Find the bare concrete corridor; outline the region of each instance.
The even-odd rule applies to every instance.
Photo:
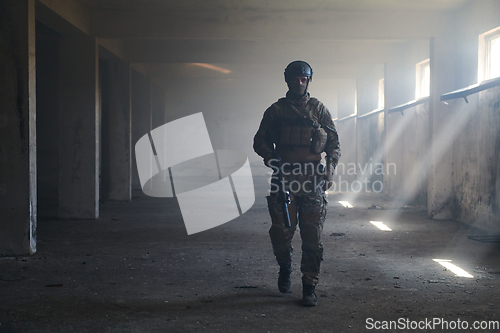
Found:
[[[467,321],[470,326],[476,321],[499,322],[497,289],[500,285],[499,238],[480,230],[449,220],[435,221],[428,219],[422,207],[403,207],[384,201],[377,195],[362,195],[353,203],[354,208],[345,208],[337,202],[343,198],[341,194],[329,195],[329,210],[324,232],[325,257],[318,287],[319,305],[314,308],[304,308],[298,304],[301,296],[300,275],[296,260],[291,294],[279,294],[276,284],[277,268],[268,239],[269,219],[263,198],[267,187],[265,178],[256,178],[257,202],[247,214],[227,224],[195,235],[187,236],[175,199],[151,199],[136,191],[132,203],[105,203],[99,220],[42,220],[38,235],[40,251],[32,257],[0,258],[0,332],[327,332],[368,332],[370,317],[375,321],[408,320],[418,322],[428,320]],[[458,277],[435,262],[435,258],[449,259],[475,277],[471,278]],[[370,224],[371,220],[384,221],[393,231],[382,231]],[[418,332],[444,331],[439,324],[435,330],[417,328]],[[300,243],[296,237],[295,256],[300,259]],[[480,332],[498,332],[492,329],[470,330]]]
[[[53,332],[337,332],[395,331],[403,332],[460,331],[498,332],[500,257],[500,0],[0,0],[0,333]],[[317,289],[319,304],[314,308],[301,307],[300,238],[296,232],[292,293],[280,294],[277,287],[277,267],[268,235],[271,221],[266,203],[269,172],[253,148],[253,139],[266,109],[288,92],[283,73],[288,63],[305,60],[315,76],[306,89],[328,108],[339,137],[342,152],[329,195],[328,215],[323,234],[325,253]],[[332,161],[333,152],[325,148],[313,161]],[[236,151],[238,164],[223,154]],[[322,246],[315,241],[315,266]],[[178,175],[186,181],[179,189]],[[274,126],[275,134],[287,132]]]

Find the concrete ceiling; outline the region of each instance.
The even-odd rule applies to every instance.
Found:
[[[82,3],[92,9],[132,10],[130,11],[156,10],[193,11],[234,10],[244,10],[260,12],[274,12],[279,11],[283,12],[296,11],[318,11],[359,12],[416,11],[444,11],[454,10],[465,4],[469,0],[306,0],[284,0],[280,1],[260,0],[181,0],[103,0],[81,0]]]
[[[446,34],[454,29],[453,14],[472,0],[279,0],[275,1],[263,0],[77,0],[89,13],[90,33],[109,45],[115,45],[129,62],[144,64],[143,68],[159,81],[170,73],[181,73],[190,77],[207,76],[203,69],[193,69],[183,65],[189,63],[216,63],[231,67],[234,76],[255,72],[265,73],[261,64],[268,64],[270,68],[280,66],[296,59],[303,59],[321,66],[326,71],[340,77],[356,78],[372,64],[372,68],[378,68],[405,50],[412,41],[427,40],[437,34]]]

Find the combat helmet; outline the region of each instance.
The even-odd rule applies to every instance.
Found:
[[[286,66],[284,73],[286,83],[290,79],[294,77],[308,76],[310,82],[311,81],[312,81],[313,72],[312,68],[307,62],[299,60],[291,62],[287,67]]]

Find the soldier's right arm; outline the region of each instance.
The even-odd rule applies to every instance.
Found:
[[[273,135],[272,131],[275,118],[275,110],[272,104],[265,112],[262,119],[258,130],[254,138],[254,142],[253,146],[254,150],[257,154],[263,158],[265,163],[270,160],[273,156],[274,146],[274,142]]]

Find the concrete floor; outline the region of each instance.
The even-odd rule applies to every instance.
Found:
[[[253,208],[243,216],[221,226],[195,235],[187,236],[176,200],[145,197],[137,190],[131,203],[103,203],[99,220],[38,220],[38,253],[32,257],[0,258],[0,332],[342,332],[384,331],[367,328],[377,321],[398,320],[402,323],[443,319],[452,324],[467,321],[470,328],[475,320],[499,321],[500,245],[492,235],[457,222],[428,220],[424,209],[417,207],[404,207],[381,200],[380,196],[365,194],[352,201],[354,208],[344,208],[337,202],[348,197],[340,194],[329,195],[329,210],[324,230],[325,255],[317,291],[319,305],[310,309],[300,306],[301,289],[299,268],[300,236],[294,239],[295,255],[292,294],[280,294],[276,287],[277,270],[267,232],[270,224],[264,197],[266,190],[265,178],[255,177],[257,199]],[[470,278],[458,277],[431,259],[448,259],[474,276]],[[409,326],[399,332],[421,332],[442,331],[439,325],[413,330]],[[381,231],[369,223],[374,220],[385,222],[393,231]],[[476,332],[499,332],[493,329],[483,329]],[[481,241],[468,239],[474,235]]]

